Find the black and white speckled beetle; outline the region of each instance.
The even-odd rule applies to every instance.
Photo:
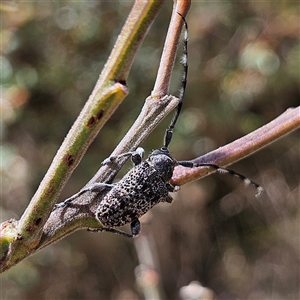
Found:
[[[182,84],[179,96],[179,103],[177,107],[177,111],[173,118],[170,125],[166,131],[163,147],[152,152],[146,160],[142,160],[144,150],[139,147],[133,152],[124,153],[119,156],[107,158],[102,164],[110,164],[115,162],[121,157],[131,157],[134,166],[120,181],[115,184],[97,183],[89,188],[80,192],[103,190],[103,188],[111,188],[100,203],[96,211],[96,218],[103,226],[102,231],[107,231],[123,235],[129,237],[133,237],[138,235],[140,231],[140,225],[139,218],[151,209],[155,205],[161,202],[166,202],[171,203],[173,199],[168,192],[176,192],[180,187],[171,185],[169,182],[171,180],[175,166],[179,165],[190,168],[199,167],[211,167],[223,173],[228,173],[241,179],[247,185],[252,184],[257,190],[257,194],[262,193],[262,188],[257,184],[240,174],[228,169],[220,167],[214,164],[196,164],[190,161],[178,161],[173,158],[168,149],[170,143],[172,138],[173,130],[180,113],[187,80],[188,65],[187,62],[187,34],[188,30],[187,23],[184,17],[180,15],[184,22],[185,27],[183,56],[181,62],[183,66],[183,71]],[[127,233],[115,228],[131,223],[131,233]],[[58,207],[69,203],[75,197],[71,197],[62,203],[57,205]]]

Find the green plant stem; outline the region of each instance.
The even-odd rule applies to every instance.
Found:
[[[147,30],[156,16],[164,0],[154,0],[152,1],[136,1],[124,26],[121,33],[118,38],[110,56],[89,98],[79,116],[58,151],[49,169],[32,199],[21,218],[19,222],[14,222],[16,229],[16,236],[10,239],[10,243],[6,243],[5,232],[1,232],[1,249],[2,253],[1,268],[7,268],[28,255],[40,242],[44,226],[60,193],[66,182],[82,158],[89,146],[105,123],[110,117],[122,101],[128,92],[126,85],[126,79],[135,55],[144,38]]]

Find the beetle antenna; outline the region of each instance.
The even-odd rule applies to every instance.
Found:
[[[187,47],[188,39],[188,27],[187,22],[183,15],[177,12],[181,17],[184,23],[185,30],[184,34],[183,45],[183,52],[181,60],[181,63],[183,67],[182,85],[181,86],[179,94],[179,102],[177,108],[177,110],[168,128],[166,131],[164,142],[164,147],[162,147],[167,149],[171,141],[173,133],[174,128],[181,111],[184,96],[186,87],[188,70],[188,51]]]

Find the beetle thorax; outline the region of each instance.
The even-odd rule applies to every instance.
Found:
[[[174,169],[177,163],[176,160],[173,159],[168,151],[164,151],[160,150],[156,150],[149,156],[148,161],[157,171],[162,179],[166,182],[168,182],[172,177]]]

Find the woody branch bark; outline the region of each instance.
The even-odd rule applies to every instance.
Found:
[[[193,160],[196,163],[212,163],[224,167],[232,164],[258,151],[295,130],[300,127],[300,107],[291,108],[286,111],[275,119],[260,128],[241,138],[231,143],[217,149]],[[177,166],[174,171],[172,181],[173,184],[182,185],[192,181],[197,180],[215,172],[213,169],[202,167],[191,169]]]
[[[127,94],[127,89],[125,81],[131,66],[132,60],[148,29],[158,12],[163,0],[157,1],[136,1],[112,52],[88,101],[57,154],[50,168],[33,199],[22,217],[20,221],[10,220],[1,224],[1,235],[0,239],[1,247],[1,271],[6,270],[18,262],[42,248],[60,239],[76,230],[89,227],[99,228],[99,223],[95,220],[94,215],[96,204],[91,195],[79,197],[77,203],[81,205],[79,211],[75,200],[74,207],[58,209],[50,213],[62,188],[90,144],[106,121]],[[151,101],[147,100],[144,108],[131,133],[127,134],[114,153],[120,153],[136,147],[177,104],[177,99],[172,96],[161,95],[161,97],[152,97]],[[104,167],[99,170],[90,183],[98,180],[109,181],[114,177],[118,170]],[[178,11],[185,15],[191,2],[187,0],[178,2]],[[181,29],[179,25],[170,32],[176,31],[179,33],[174,35],[178,37]],[[172,49],[171,57],[175,60],[176,49]],[[171,76],[171,71],[164,76]],[[134,136],[138,138],[135,142]],[[84,124],[83,128],[80,124]]]

